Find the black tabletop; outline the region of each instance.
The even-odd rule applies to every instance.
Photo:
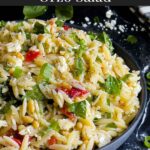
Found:
[[[94,27],[93,17],[98,16],[100,21],[104,24],[107,20],[111,20],[110,19],[106,17],[106,12],[110,9],[114,12],[113,16],[113,20],[117,19],[117,24],[114,26],[117,26],[117,30],[112,30],[108,28],[104,28],[103,30],[105,30],[109,33],[111,38],[120,45],[124,48],[134,57],[136,61],[139,65],[141,70],[144,74],[149,71],[150,71],[150,38],[148,34],[150,32],[146,29],[148,28],[138,20],[137,16],[132,13],[129,9],[129,7],[97,7],[93,6],[89,7],[79,6],[81,7],[78,6],[74,7],[74,16],[72,20],[74,21],[74,24],[81,25],[82,25],[89,30],[93,30],[96,32],[100,32],[102,29],[101,27],[96,25]],[[140,122],[140,123],[137,128],[134,132],[129,138],[119,149],[120,150],[142,150],[146,149],[141,141],[138,140],[145,135],[150,135],[150,128],[149,124],[150,120],[149,113],[150,115],[150,107],[148,102],[148,106],[146,109],[146,113]],[[0,20],[19,20],[23,19],[22,8],[23,7],[0,7]],[[135,35],[139,41],[135,44],[131,44],[126,41],[128,35]],[[54,7],[50,7],[48,11],[45,15],[40,18],[45,19],[51,18],[54,14]],[[118,29],[120,27],[117,25],[122,25],[127,28],[126,29],[126,30],[122,32],[122,31]],[[149,101],[149,96],[148,94],[148,100],[146,101]],[[85,21],[89,19],[91,21],[87,21]],[[84,18],[87,17],[88,19]]]

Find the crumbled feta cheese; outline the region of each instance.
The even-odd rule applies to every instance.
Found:
[[[74,24],[74,21],[72,20],[71,19],[70,24]]]
[[[89,17],[85,17],[85,21],[88,22],[90,21]]]
[[[105,26],[110,29],[113,30],[113,29],[116,24],[116,20],[111,20],[110,22],[108,21],[105,22]]]
[[[121,32],[124,32],[125,31],[125,27],[123,25],[119,25],[118,27]]]
[[[134,31],[134,28],[132,26],[131,31]]]
[[[92,25],[96,26],[98,24],[96,22]]]
[[[86,23],[82,23],[82,27],[86,28],[87,26],[87,24]]]
[[[113,14],[114,13],[110,10],[109,9],[106,13],[106,17],[108,18],[112,18],[111,17]]]

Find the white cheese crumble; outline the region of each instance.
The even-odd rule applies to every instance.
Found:
[[[113,14],[114,13],[110,10],[109,9],[106,13],[106,17],[108,18],[112,18],[111,17]]]
[[[89,17],[85,17],[85,21],[88,22],[90,21]]]
[[[87,24],[86,23],[82,23],[82,27],[86,28],[87,26]]]
[[[74,24],[75,22],[72,20],[70,20],[70,24]]]

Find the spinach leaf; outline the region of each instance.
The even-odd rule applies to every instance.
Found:
[[[93,32],[89,31],[88,34],[89,35],[91,40],[95,40],[97,38],[97,34],[96,34]]]
[[[107,124],[106,127],[109,128],[117,128],[117,125],[116,124],[112,122],[112,123]]]
[[[47,11],[48,7],[49,6],[24,6],[23,11],[23,13],[25,17],[25,19],[35,18],[42,15]]]
[[[127,39],[127,43],[128,42],[131,44],[136,44],[138,40],[136,36],[132,35],[128,35]]]
[[[31,89],[33,90],[27,91],[25,96],[27,99],[31,99],[40,101],[44,99],[44,96],[40,90],[38,85],[36,85]]]
[[[77,57],[76,59],[75,57],[75,62],[73,75],[77,77],[81,75],[85,70],[85,68],[84,63],[81,57]]]
[[[33,30],[34,33],[39,34],[41,33],[42,35],[45,31],[44,30],[44,25],[38,22],[37,21],[34,25]]]
[[[42,66],[42,67],[40,71],[40,75],[42,78],[43,79],[48,82],[50,79],[52,71],[52,66],[50,64],[46,63]]]
[[[56,6],[55,10],[55,14],[58,19],[61,20],[65,21],[71,19],[73,16],[73,6],[69,5],[65,6]]]
[[[118,95],[120,94],[122,86],[122,84],[121,80],[118,79],[110,75],[109,75],[106,80],[105,85],[105,89],[109,94]]]
[[[107,32],[102,32],[102,33],[98,35],[97,40],[101,41],[101,42],[106,44],[109,50],[112,52],[114,48],[113,47],[111,40],[107,34],[105,33]]]
[[[4,27],[6,24],[6,22],[2,20],[0,22],[0,28]]]
[[[80,102],[74,103],[69,105],[69,107],[68,107],[70,112],[72,112],[78,116],[84,118],[86,118],[86,101],[82,101]]]

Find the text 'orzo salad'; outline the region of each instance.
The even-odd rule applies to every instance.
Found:
[[[87,33],[81,30],[75,29],[65,25],[63,27],[59,27],[57,17],[47,21],[32,19],[27,21],[15,22],[6,22],[0,29],[0,150],[45,150],[49,149],[60,150],[71,150],[75,149],[82,150],[91,150],[95,147],[101,147],[107,144],[114,138],[118,136],[124,131],[135,116],[139,108],[139,102],[138,95],[141,89],[140,82],[139,71],[131,71],[125,64],[122,58],[113,53],[113,47],[108,35],[104,32],[98,35],[91,33]]]

